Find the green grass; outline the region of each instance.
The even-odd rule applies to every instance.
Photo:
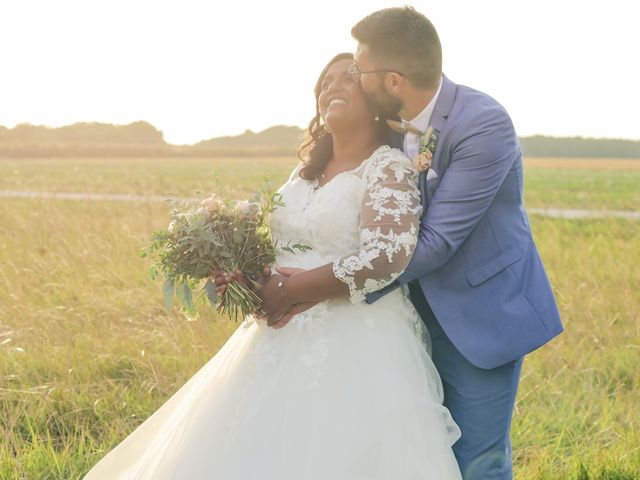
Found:
[[[199,196],[203,193],[207,196],[214,190],[219,193],[236,197],[246,195],[255,189],[266,176],[281,185],[297,162],[296,157],[251,157],[247,158],[226,158],[204,159],[193,158],[121,159],[68,159],[0,160],[0,189],[48,191],[118,193]]]
[[[164,194],[194,196],[213,191],[235,197],[245,196],[261,182],[264,177],[269,177],[278,185],[285,181],[289,172],[298,161],[293,157],[246,157],[205,159],[189,158],[127,159],[66,159],[0,160],[0,189],[54,191],[147,194]],[[591,162],[559,160],[560,168],[538,168],[538,158],[525,162],[536,167],[526,169],[525,180],[526,206],[531,207],[547,207],[593,209],[640,210],[640,160],[615,161],[612,169],[594,168]],[[542,159],[544,167],[553,163]],[[566,167],[575,162],[571,168]]]
[[[631,171],[617,170],[592,170],[579,168],[569,169],[550,169],[532,168],[525,171],[525,199],[527,207],[533,207],[616,210],[640,210],[640,169]]]
[[[623,479],[640,478],[640,418],[637,393],[640,386],[640,299],[638,293],[640,286],[640,226],[637,222],[613,221],[571,221],[534,217],[533,224],[535,237],[556,294],[566,331],[558,338],[526,358],[513,424],[514,457],[519,473],[515,478],[556,479],[572,478],[587,479]]]
[[[166,224],[166,206],[162,204],[132,205],[127,204],[2,200],[0,204],[0,452],[0,478],[76,478],[98,459],[102,453],[151,413],[215,353],[237,325],[214,317],[210,311],[204,309],[201,321],[189,322],[177,314],[166,315],[163,310],[159,285],[148,278],[148,265],[136,252],[148,242],[151,231]]]
[[[176,313],[164,313],[160,285],[148,279],[148,262],[136,255],[154,229],[166,227],[167,206],[161,203],[80,202],[44,200],[0,199],[0,479],[78,479],[100,458],[161,405],[216,352],[237,326],[203,307],[199,321],[189,321]],[[554,286],[566,330],[560,337],[526,358],[513,423],[515,479],[627,480],[640,478],[640,412],[637,393],[640,388],[640,222],[619,220],[571,221],[531,217],[536,240]],[[56,160],[50,170],[33,166],[29,175],[46,175],[40,180],[25,178],[23,186],[6,186],[6,178],[0,173],[1,188],[54,189],[62,179],[78,191],[148,192],[166,193],[153,182],[170,180],[179,193],[194,195],[194,189],[225,191],[240,197],[256,187],[267,170],[277,183],[285,180],[293,159],[279,159],[267,168],[250,163],[220,162],[218,188],[210,188],[210,179],[198,172],[215,162],[194,161],[183,171],[153,160],[110,168],[99,160],[93,171],[89,161],[80,162],[82,172],[71,174],[72,163]],[[617,197],[619,192],[611,190],[608,197]],[[586,191],[599,183],[587,183]]]

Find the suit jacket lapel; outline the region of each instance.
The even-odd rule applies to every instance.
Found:
[[[440,94],[434,108],[430,123],[436,133],[440,136],[444,130],[447,120],[452,108],[456,92],[456,85],[443,75],[443,83]],[[437,146],[436,149],[433,160],[433,164],[439,176],[441,174],[442,166],[440,161],[443,149]]]
[[[456,92],[456,85],[443,74],[443,84],[438,98],[434,107],[430,122],[430,125],[439,137],[440,137],[446,125],[447,120],[452,108]],[[441,139],[439,139],[436,148],[432,164],[432,168],[440,177],[444,172],[447,166],[443,163],[441,154],[443,150],[439,144]],[[425,214],[427,205],[429,200],[427,186],[427,172],[422,172],[419,179],[421,192],[423,197],[423,215]]]

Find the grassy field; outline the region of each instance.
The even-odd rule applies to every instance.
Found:
[[[148,242],[151,231],[166,226],[167,206],[161,203],[79,202],[60,200],[0,199],[0,479],[76,479],[153,412],[216,352],[237,325],[203,309],[201,319],[190,322],[177,313],[164,313],[159,285],[148,278],[146,261],[135,253]],[[532,216],[533,231],[558,299],[567,332],[526,358],[513,424],[514,457],[517,479],[631,480],[640,478],[640,268],[640,223],[622,220],[560,220]],[[192,196],[215,191],[239,197],[254,190],[266,173],[278,184],[285,180],[295,158],[235,160],[70,160],[0,161],[0,189],[184,194]],[[640,170],[633,161],[592,164],[587,160],[527,160],[527,204],[531,207],[639,209]]]
[[[199,196],[200,192],[208,193],[214,191],[236,197],[247,195],[267,176],[280,185],[297,162],[294,157],[255,157],[249,158],[184,159],[70,159],[0,160],[0,189],[49,191],[184,195]],[[546,159],[533,158],[524,160],[527,170],[526,202],[528,206],[537,207],[631,210],[640,210],[640,160],[610,159]]]

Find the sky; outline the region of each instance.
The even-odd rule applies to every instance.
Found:
[[[259,131],[277,124],[305,126],[314,114],[313,86],[324,65],[335,53],[355,50],[356,44],[349,34],[353,24],[372,11],[404,3],[373,0],[262,1],[170,0],[0,0],[0,124],[9,127],[22,123],[62,126],[85,120],[123,124],[145,119],[163,132],[169,143],[187,144],[222,135],[237,135],[248,129]],[[640,36],[637,20],[640,7],[635,0],[442,0],[407,2],[428,17],[438,30],[443,48],[443,72],[453,81],[487,92],[506,107],[521,137],[536,134],[640,139],[640,63],[637,59]]]

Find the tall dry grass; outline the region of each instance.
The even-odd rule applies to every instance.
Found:
[[[0,479],[77,479],[166,400],[217,351],[237,325],[203,310],[201,319],[194,322],[163,311],[160,286],[148,278],[146,261],[135,254],[148,241],[151,230],[166,226],[167,205],[155,203],[86,202],[0,199]],[[639,389],[640,383],[640,223],[621,220],[572,221],[532,217],[534,233],[558,299],[567,332],[526,359],[513,424],[515,479],[581,479],[624,480],[640,478]],[[76,188],[99,185],[115,193],[133,186],[154,191],[156,159],[104,173],[102,164],[78,163],[78,177],[70,180]],[[219,183],[230,195],[241,196],[257,187],[263,172],[247,163],[231,163],[218,169]],[[193,173],[209,164],[195,163],[184,172],[169,174],[184,192],[211,191],[209,177]],[[277,184],[284,180],[295,159],[280,160],[269,167]],[[57,177],[52,174],[52,187],[75,166],[61,160]],[[530,203],[544,196],[534,182],[527,184]],[[614,189],[605,193],[612,198],[620,193]]]

